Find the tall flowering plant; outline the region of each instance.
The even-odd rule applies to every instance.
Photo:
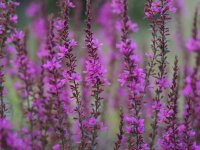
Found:
[[[103,98],[102,98],[101,94],[103,91],[104,84],[108,83],[105,77],[106,70],[101,63],[99,58],[98,51],[100,47],[100,45],[97,39],[95,38],[91,28],[91,23],[92,19],[91,12],[92,1],[91,0],[87,0],[86,15],[86,19],[85,40],[85,46],[88,52],[88,56],[85,63],[86,65],[84,72],[86,75],[86,83],[91,90],[91,95],[93,99],[93,101],[91,104],[92,108],[91,113],[89,117],[88,126],[87,124],[89,130],[88,131],[90,135],[91,133],[90,138],[91,144],[90,148],[95,148],[97,144],[97,139],[99,130],[101,129],[102,125],[100,121],[101,111],[101,107]]]
[[[186,104],[188,98],[190,99],[192,107],[191,107],[195,116],[199,111],[199,90],[198,91],[199,83],[199,78],[200,80],[199,71],[199,66],[200,62],[199,60],[200,56],[199,49],[200,49],[199,44],[199,35],[198,22],[198,18],[199,12],[198,8],[197,8],[194,15],[193,22],[192,37],[187,41],[186,46],[189,53],[195,53],[196,55],[195,61],[195,65],[192,69],[191,73],[187,75],[186,79],[185,80],[185,85],[183,91],[183,93],[186,97]],[[195,118],[193,118],[194,125],[197,133],[196,136],[197,140],[200,137],[198,129],[199,123],[199,117]]]
[[[144,121],[141,117],[141,106],[142,100],[141,93],[143,93],[144,89],[144,80],[145,76],[143,71],[144,70],[139,67],[137,56],[134,52],[136,50],[137,46],[135,42],[131,40],[128,36],[131,30],[130,25],[132,25],[132,23],[129,17],[128,16],[127,1],[125,0],[121,0],[123,1],[116,1],[119,3],[118,10],[120,12],[122,20],[121,27],[122,34],[121,39],[121,41],[117,46],[123,57],[124,61],[124,65],[123,72],[120,77],[119,80],[121,86],[127,86],[128,91],[129,95],[129,102],[128,107],[129,111],[127,115],[124,119],[126,127],[125,131],[127,135],[126,136],[129,150],[130,148],[137,149],[143,149],[147,148],[147,144],[144,143],[143,133],[144,131]]]
[[[5,92],[4,91],[4,84],[3,86],[4,78],[4,66],[2,65],[4,60],[3,60],[5,56],[4,51],[5,51],[6,43],[6,42],[10,35],[15,29],[15,24],[17,23],[18,19],[17,15],[15,13],[15,9],[19,4],[18,2],[14,1],[8,1],[5,0],[1,1],[0,10],[0,17],[1,15],[0,24],[0,58],[1,62],[0,69],[0,106],[0,116],[1,118],[5,118],[6,114],[5,114],[7,109],[6,106],[6,102],[5,104],[4,98],[3,96]]]
[[[151,142],[150,147],[153,148],[155,143],[156,137],[158,133],[158,127],[159,117],[160,112],[163,108],[162,103],[162,99],[163,101],[164,97],[163,93],[169,85],[169,82],[167,78],[167,55],[169,51],[168,46],[167,38],[169,34],[169,29],[167,26],[167,22],[169,22],[171,18],[169,14],[171,11],[172,13],[176,12],[176,8],[172,6],[174,5],[173,4],[171,0],[165,0],[155,1],[149,0],[146,5],[145,12],[146,18],[150,20],[151,24],[150,26],[152,30],[152,42],[151,46],[153,53],[150,59],[147,70],[147,77],[146,81],[149,82],[149,79],[151,76],[155,78],[155,82],[156,87],[155,92],[155,98],[153,98],[153,105],[152,110],[153,112],[152,117],[153,121],[151,125],[152,127],[152,132],[150,136],[151,140]],[[158,67],[156,72],[155,67]]]

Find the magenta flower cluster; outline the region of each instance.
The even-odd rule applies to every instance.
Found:
[[[16,7],[22,7],[16,0],[0,0],[0,124],[0,150],[95,150],[101,149],[128,150],[200,150],[200,43],[199,20],[199,8],[195,8],[191,37],[185,40],[182,31],[182,18],[184,14],[184,2],[180,0],[146,0],[144,11],[145,18],[149,23],[151,38],[147,43],[142,40],[144,49],[132,38],[132,34],[140,35],[139,27],[129,15],[128,6],[129,0],[106,0],[99,2],[92,0],[81,1],[63,0],[56,1],[59,12],[47,15],[46,4],[45,0],[30,2],[26,9],[25,14],[29,21],[29,25],[23,30],[18,30],[18,16],[16,12]],[[172,31],[170,27],[173,17],[176,17],[177,31],[176,44],[182,52],[171,49],[170,35]],[[9,98],[14,94],[18,104],[13,104]],[[12,117],[16,110],[20,112],[17,119]],[[172,63],[168,59],[177,52]],[[83,20],[82,11],[85,11],[85,23]],[[178,54],[183,52],[184,62],[182,62],[182,56]],[[190,60],[195,60],[195,63],[189,64]]]

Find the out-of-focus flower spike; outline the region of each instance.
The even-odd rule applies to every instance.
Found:
[[[170,93],[168,96],[168,100],[166,106],[166,107],[164,110],[165,113],[160,115],[164,115],[162,122],[164,122],[166,126],[165,128],[165,132],[163,132],[163,135],[161,139],[162,139],[160,143],[162,148],[173,149],[181,149],[181,140],[179,136],[178,129],[179,128],[178,123],[178,118],[177,120],[178,112],[178,101],[179,83],[178,85],[179,77],[178,59],[179,58],[175,57],[174,65],[173,72],[174,70],[172,84],[170,88]]]
[[[5,56],[4,57],[4,52],[6,44],[7,44],[6,42],[10,35],[15,29],[15,25],[17,22],[17,16],[15,13],[15,9],[18,4],[14,1],[16,0],[9,1],[5,0],[1,0],[0,3],[0,9],[1,7],[0,14],[0,51],[0,63],[1,61],[0,70],[0,118],[5,118],[6,116],[6,110],[7,112],[6,104],[4,100],[4,84],[3,86],[4,80],[4,69],[3,60]]]
[[[101,126],[100,127],[100,123],[101,107],[103,98],[101,96],[102,91],[103,93],[103,88],[104,84],[108,84],[108,83],[105,77],[106,70],[105,69],[102,65],[99,58],[98,53],[100,46],[99,42],[94,37],[94,35],[91,29],[92,28],[91,21],[92,23],[91,10],[91,6],[92,1],[91,0],[87,0],[86,17],[86,27],[85,31],[86,35],[85,38],[85,42],[86,48],[88,52],[88,56],[86,59],[86,67],[84,71],[85,75],[86,73],[86,78],[87,86],[90,87],[91,92],[92,92],[91,96],[94,97],[94,101],[92,103],[92,111],[90,121],[93,117],[97,122],[96,124],[92,126],[92,130],[89,133],[91,137],[91,145],[88,146],[91,148],[95,148],[97,144],[97,139],[99,130]]]
[[[149,149],[147,148],[147,144],[145,144],[143,136],[144,128],[144,119],[141,118],[142,113],[141,115],[142,94],[144,91],[144,73],[142,68],[140,68],[138,63],[137,56],[134,51],[138,48],[137,47],[136,43],[129,38],[130,30],[128,13],[128,9],[127,0],[121,0],[121,4],[122,10],[120,14],[121,16],[122,24],[121,33],[122,31],[121,41],[117,46],[117,47],[120,51],[124,61],[123,66],[123,72],[120,77],[119,81],[122,87],[127,87],[127,89],[129,94],[128,105],[128,114],[124,117],[125,135],[127,140],[127,144],[126,142],[128,148],[139,149]]]

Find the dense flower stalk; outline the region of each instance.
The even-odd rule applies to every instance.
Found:
[[[160,17],[161,16],[155,17],[154,18],[154,13],[155,13],[153,9],[151,9],[153,4],[154,5],[155,5],[152,0],[148,0],[145,8],[145,13],[146,17],[150,22],[151,36],[152,34],[151,45],[151,49],[153,53],[154,54],[150,53],[146,53],[147,58],[151,60],[149,61],[148,62],[146,70],[145,82],[146,86],[145,84],[145,90],[148,86],[150,81],[150,77],[153,76],[155,76],[156,72],[155,68],[156,66],[156,60],[158,56],[157,54],[158,52],[158,45],[157,47],[158,43],[158,20]]]
[[[121,12],[122,22],[121,32],[122,31],[121,41],[118,45],[119,50],[122,54],[124,61],[124,65],[123,72],[119,80],[119,81],[122,86],[125,85],[127,86],[129,93],[129,112],[127,116],[125,117],[126,127],[126,132],[128,140],[128,149],[143,149],[147,148],[147,146],[144,142],[143,135],[142,135],[144,131],[144,121],[141,117],[141,102],[142,104],[141,94],[144,90],[144,73],[142,69],[140,68],[137,60],[137,56],[133,53],[136,49],[136,43],[130,40],[128,36],[129,36],[130,30],[128,12],[127,4],[127,0],[123,0],[121,1],[122,5],[120,5],[122,8]]]
[[[63,33],[61,34],[61,38],[63,46],[66,49],[64,53],[64,57],[66,58],[65,63],[67,68],[66,73],[67,76],[66,77],[69,82],[70,87],[72,92],[72,94],[71,98],[75,99],[76,103],[75,113],[76,112],[77,112],[77,116],[74,118],[78,120],[78,122],[81,134],[80,135],[81,139],[77,142],[80,142],[79,148],[82,149],[86,146],[86,137],[84,132],[83,119],[84,121],[83,111],[82,100],[80,96],[79,86],[80,84],[80,76],[76,71],[76,65],[77,59],[75,55],[73,53],[73,49],[75,45],[76,47],[76,43],[74,39],[70,39],[69,34],[69,10],[74,7],[73,3],[69,1],[64,1],[62,2],[61,3],[61,8],[63,7],[62,11],[63,27]]]
[[[41,60],[42,61],[40,65],[41,69],[38,87],[38,97],[34,100],[33,105],[33,110],[37,119],[37,125],[39,125],[38,130],[40,131],[40,135],[41,147],[44,148],[49,144],[48,138],[51,138],[51,133],[47,131],[49,130],[53,130],[53,126],[55,123],[54,121],[53,125],[47,125],[51,122],[53,122],[53,119],[50,118],[54,116],[52,113],[53,102],[51,98],[51,93],[49,89],[49,81],[51,78],[51,76],[49,72],[46,64],[49,59],[50,55],[48,51],[50,46],[49,47],[50,41],[50,31],[52,27],[52,25],[50,21],[49,20],[49,24],[46,30],[47,30],[46,40],[42,42],[44,42],[43,48],[43,52],[44,54],[40,56]],[[46,74],[46,78],[45,76]]]
[[[28,133],[25,135],[29,134],[30,135],[30,139],[31,147],[33,147],[34,136],[33,133],[34,120],[33,117],[34,117],[32,104],[33,100],[35,97],[35,93],[33,87],[34,87],[35,71],[35,70],[31,61],[29,60],[27,51],[26,46],[26,37],[22,31],[19,31],[15,30],[11,36],[12,37],[8,38],[7,42],[12,42],[14,45],[17,52],[16,61],[16,65],[15,63],[18,73],[18,78],[20,79],[21,83],[21,84],[18,90],[20,91],[21,95],[22,103],[21,101],[23,112],[27,120],[26,120],[29,125]]]
[[[45,0],[40,1],[42,2],[30,2],[26,10],[26,15],[31,20],[29,29],[30,31],[36,39],[38,44],[37,51],[37,55],[40,61],[38,61],[34,59],[35,63],[36,73],[37,74],[36,79],[37,93],[32,105],[33,109],[34,117],[34,119],[37,119],[34,125],[38,135],[38,148],[44,149],[48,147],[49,145],[50,132],[47,131],[51,129],[52,129],[52,125],[50,126],[48,125],[49,119],[49,117],[51,114],[49,109],[50,101],[48,98],[48,80],[47,82],[48,76],[48,72],[44,64],[46,63],[48,54],[48,46],[47,48],[48,40],[48,34],[50,26],[48,21],[47,16],[45,16],[46,7],[45,4]]]
[[[200,73],[199,75],[200,67],[200,44],[196,51],[196,57],[195,66],[193,72],[191,76],[192,80],[191,84],[193,91],[194,94],[192,100],[193,105],[194,109],[194,114],[192,115],[196,116],[200,111],[200,101],[199,103],[200,97],[199,87],[200,79]],[[198,27],[198,22],[199,8],[197,8],[195,14],[193,26],[193,38],[195,41],[200,43],[200,38],[198,34],[199,34]],[[194,123],[193,127],[195,127],[196,135],[196,140],[198,141],[200,138],[200,133],[199,129],[200,125],[200,117],[194,117],[193,119]]]
[[[166,76],[167,74],[167,69],[166,71],[167,63],[167,53],[169,52],[168,48],[168,44],[167,37],[169,34],[169,29],[166,25],[168,21],[172,18],[169,16],[169,12],[175,12],[176,8],[173,7],[172,2],[171,0],[159,0],[159,1],[152,2],[154,1],[148,1],[150,2],[149,6],[151,7],[146,9],[146,14],[147,18],[155,18],[158,14],[158,20],[156,20],[157,31],[159,36],[157,38],[157,43],[155,43],[156,45],[152,48],[154,48],[158,49],[157,58],[155,59],[157,67],[158,67],[158,72],[154,76],[156,79],[156,84],[157,88],[155,89],[155,93],[156,95],[154,99],[154,104],[153,109],[154,107],[152,118],[153,121],[151,125],[152,127],[152,133],[150,137],[151,137],[150,148],[152,149],[154,146],[157,134],[158,126],[158,115],[162,106],[161,105],[160,101],[164,98],[163,94],[162,96],[163,92],[167,87],[169,83]]]
[[[178,65],[178,59],[176,56],[175,59],[173,71],[174,71],[173,76],[172,85],[170,88],[170,94],[168,95],[168,99],[164,113],[165,118],[163,120],[166,126],[165,128],[165,132],[163,134],[161,145],[162,148],[165,149],[180,149],[180,140],[178,132],[178,122],[177,118],[178,108],[177,109],[178,102],[177,104],[178,96],[178,91],[179,91],[178,87],[179,87],[178,83],[178,79],[179,75],[178,74],[179,70]]]
[[[45,71],[43,66],[45,62],[45,58],[47,55],[46,44],[47,39],[48,21],[47,16],[45,16],[46,7],[45,4],[45,0],[41,0],[40,2],[30,2],[26,10],[26,15],[31,21],[29,27],[30,32],[37,41],[38,45],[37,50],[37,55],[40,60],[40,62],[39,62],[35,59],[33,60],[36,65],[35,64],[36,69],[36,73],[41,74],[38,76],[36,76],[37,85],[39,90],[38,89],[38,93],[39,97],[43,99],[45,96],[45,81],[44,83],[45,75]],[[40,64],[40,67],[36,67],[39,66]]]
[[[192,116],[193,112],[192,103],[190,96],[186,97],[185,111],[184,118],[184,122],[182,126],[180,128],[179,126],[179,131],[183,132],[182,133],[181,138],[182,136],[182,147],[180,148],[185,149],[191,150],[189,149],[195,149],[195,150],[199,147],[197,147],[195,142],[194,141],[195,132],[196,131],[192,130]]]
[[[95,39],[93,34],[91,30],[91,20],[92,22],[91,13],[91,0],[87,0],[86,17],[87,17],[86,22],[86,28],[85,30],[86,34],[85,39],[85,44],[88,51],[88,56],[86,60],[86,68],[84,72],[86,73],[86,78],[87,84],[91,89],[92,94],[91,95],[94,99],[92,103],[92,111],[90,119],[91,122],[95,122],[92,124],[91,123],[92,128],[91,133],[91,148],[95,148],[97,144],[98,130],[99,132],[100,126],[100,121],[101,109],[101,105],[103,98],[102,99],[101,94],[103,91],[103,87],[106,82],[107,84],[107,82],[104,76],[106,71],[104,67],[102,65],[99,58],[98,53],[99,46],[100,46],[97,40],[98,39]]]
[[[1,65],[0,68],[0,118],[5,118],[6,107],[3,97],[3,92],[4,88],[3,83],[4,81],[3,77],[4,77],[3,69],[3,65]],[[5,27],[4,32],[3,32],[1,28],[0,44],[0,57],[2,61],[3,55],[3,50],[5,42],[6,36],[5,36],[6,34],[4,33],[8,32],[6,30],[6,23],[4,26],[4,29]],[[0,13],[1,16],[6,18],[6,20],[0,20],[1,26],[2,29],[3,24],[2,26],[3,22],[4,22],[8,20],[8,14],[4,12],[6,11],[2,9]],[[3,2],[3,3],[5,6],[6,8],[6,2]]]
[[[57,52],[59,49],[59,44],[61,43],[58,43],[56,38],[57,34],[57,31],[55,27],[56,25],[56,19],[51,17],[50,21],[48,38],[47,43],[47,47],[48,53],[46,61],[43,66],[48,74],[47,75],[47,83],[48,87],[47,92],[48,92],[47,99],[47,109],[48,107],[46,114],[48,118],[47,121],[52,124],[45,130],[50,129],[54,129],[55,133],[52,132],[48,133],[52,136],[54,136],[58,137],[58,141],[60,145],[61,149],[64,149],[70,145],[70,143],[65,135],[69,135],[68,126],[68,118],[69,120],[68,113],[70,112],[69,101],[69,97],[65,94],[67,94],[67,92],[62,90],[65,88],[66,81],[61,73],[61,62],[59,53]],[[47,131],[46,134],[48,134]]]
[[[21,98],[25,100],[26,101],[27,109],[26,113],[32,110],[31,105],[32,98],[34,98],[33,86],[34,84],[34,75],[35,71],[32,62],[29,60],[28,55],[26,48],[26,37],[22,31],[18,31],[16,30],[7,41],[13,43],[17,52],[16,63],[18,74],[19,79],[23,82],[20,88],[21,94],[22,92]],[[29,116],[30,118],[33,116]]]
[[[6,116],[6,109],[7,111],[6,105],[4,101],[4,84],[3,86],[4,78],[4,71],[3,60],[5,56],[4,55],[5,46],[7,38],[9,37],[10,33],[12,33],[15,27],[15,25],[17,22],[17,16],[15,13],[15,7],[19,5],[20,4],[14,1],[9,1],[3,0],[1,1],[0,16],[1,16],[0,23],[0,59],[1,63],[0,68],[0,118],[5,118]]]

